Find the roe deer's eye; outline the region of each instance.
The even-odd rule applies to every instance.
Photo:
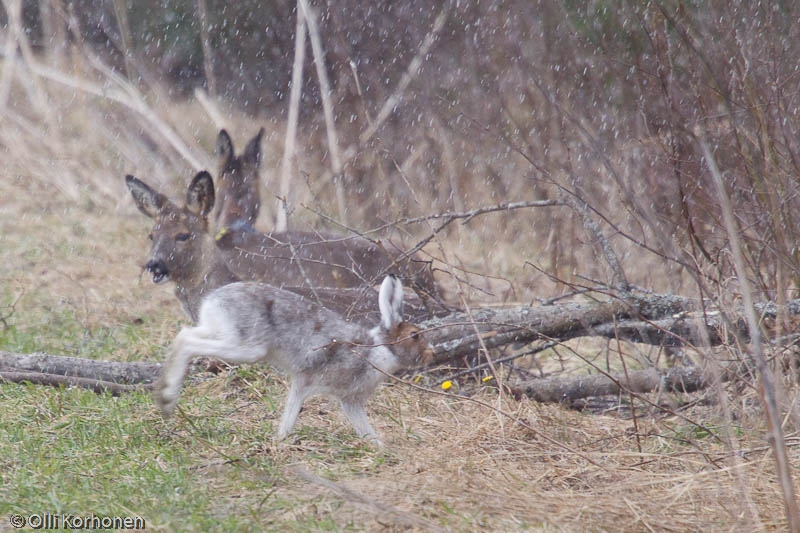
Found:
[[[181,242],[189,240],[191,238],[191,234],[189,233],[180,233],[174,238],[178,241],[182,241]]]
[[[151,240],[152,242],[153,238],[153,234],[151,233],[149,234],[148,235],[149,240]]]

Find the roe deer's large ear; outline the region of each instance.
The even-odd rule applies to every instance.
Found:
[[[215,196],[213,180],[210,174],[206,171],[201,171],[194,177],[187,190],[186,203],[186,207],[192,212],[204,218],[212,211],[215,201]]]
[[[388,331],[403,321],[403,287],[401,282],[393,275],[388,275],[384,280],[381,286],[379,294],[379,307],[381,315],[381,326]]]
[[[231,161],[234,156],[234,150],[232,141],[229,135],[225,129],[221,129],[219,133],[216,144],[215,150],[221,167],[226,166]]]
[[[260,165],[261,157],[261,143],[263,135],[265,131],[263,126],[256,135],[251,140],[247,145],[244,152],[243,157],[247,164],[256,168]]]
[[[162,194],[154,190],[142,181],[131,175],[126,175],[125,180],[128,187],[139,210],[148,217],[154,218],[170,201]]]

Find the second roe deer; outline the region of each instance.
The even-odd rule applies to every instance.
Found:
[[[399,251],[392,251],[359,236],[345,236],[326,233],[294,231],[262,233],[253,230],[260,208],[259,183],[259,168],[261,160],[261,141],[264,133],[262,129],[249,141],[243,153],[237,156],[227,130],[220,130],[217,141],[216,150],[219,160],[219,170],[215,187],[217,206],[213,231],[220,247],[224,250],[233,270],[245,279],[270,281],[275,286],[295,285],[308,285],[308,281],[325,280],[325,286],[342,288],[376,284],[389,272],[397,273],[430,306],[438,302],[438,289],[430,268],[430,262],[421,259],[416,255],[407,258]],[[271,278],[274,261],[295,261],[299,257],[304,263],[290,270],[290,276]],[[329,269],[330,279],[320,276],[317,266],[324,264]],[[304,268],[310,271],[307,279],[297,279]]]
[[[232,363],[267,363],[290,376],[291,385],[277,434],[278,439],[284,439],[293,429],[305,399],[312,395],[325,395],[339,400],[342,410],[360,436],[381,444],[367,417],[365,405],[387,373],[431,362],[433,350],[417,326],[403,322],[403,287],[395,277],[387,276],[382,283],[379,294],[380,324],[371,329],[346,321],[342,317],[295,294],[265,284],[241,282],[227,285],[210,293],[200,307],[197,326],[182,329],[173,342],[154,390],[155,402],[165,417],[170,416],[176,406],[189,364],[196,357],[213,357]]]

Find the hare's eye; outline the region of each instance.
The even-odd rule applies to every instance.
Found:
[[[410,336],[411,336],[412,340],[416,341],[419,340],[420,336],[420,333],[417,331],[413,331]]]
[[[174,238],[178,241],[182,241],[181,242],[189,240],[191,238],[191,234],[189,233],[180,233]]]

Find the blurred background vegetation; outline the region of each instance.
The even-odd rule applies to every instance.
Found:
[[[405,0],[351,1],[310,3],[319,27],[338,136],[345,159],[342,173],[331,172],[319,80],[309,44],[306,48],[300,117],[300,148],[291,199],[363,230],[400,217],[458,211],[510,201],[573,197],[585,203],[619,256],[630,281],[661,290],[719,292],[733,272],[714,190],[698,144],[700,139],[712,147],[734,202],[752,279],[763,299],[793,297],[797,285],[798,129],[799,9],[794,2],[604,2],[513,1],[434,3]],[[296,2],[169,0],[154,3],[119,0],[4,0],[3,26],[12,30],[17,9],[23,40],[5,31],[4,58],[23,57],[26,40],[34,57],[60,71],[98,78],[106,88],[115,74],[124,77],[188,142],[211,147],[215,129],[194,121],[192,132],[179,132],[199,88],[230,117],[240,117],[241,145],[259,122],[274,125],[264,182],[276,184],[294,57]],[[603,282],[611,279],[580,216],[563,207],[517,212],[444,232],[460,242],[480,243],[471,263],[484,261],[482,272],[510,275],[483,253],[488,245],[502,257],[503,243],[557,278],[576,280],[574,273]],[[133,166],[145,174],[188,176],[185,161],[169,153],[157,131],[140,122],[126,133],[111,130],[112,137],[149,138],[147,155],[123,154],[124,163],[103,165],[116,174]],[[2,106],[30,119],[38,112],[63,116],[61,101],[45,86],[23,86],[24,91],[41,93],[29,108]],[[398,97],[387,120],[368,139],[363,135],[393,93]],[[347,202],[332,203],[334,182],[346,191]],[[92,187],[89,195],[118,195],[116,188]],[[12,147],[19,128],[0,136],[6,148]],[[98,120],[107,122],[118,113],[104,104]],[[326,220],[308,216],[302,223],[325,226]],[[417,58],[426,39],[434,39],[426,53]],[[49,128],[65,128],[61,117]]]

